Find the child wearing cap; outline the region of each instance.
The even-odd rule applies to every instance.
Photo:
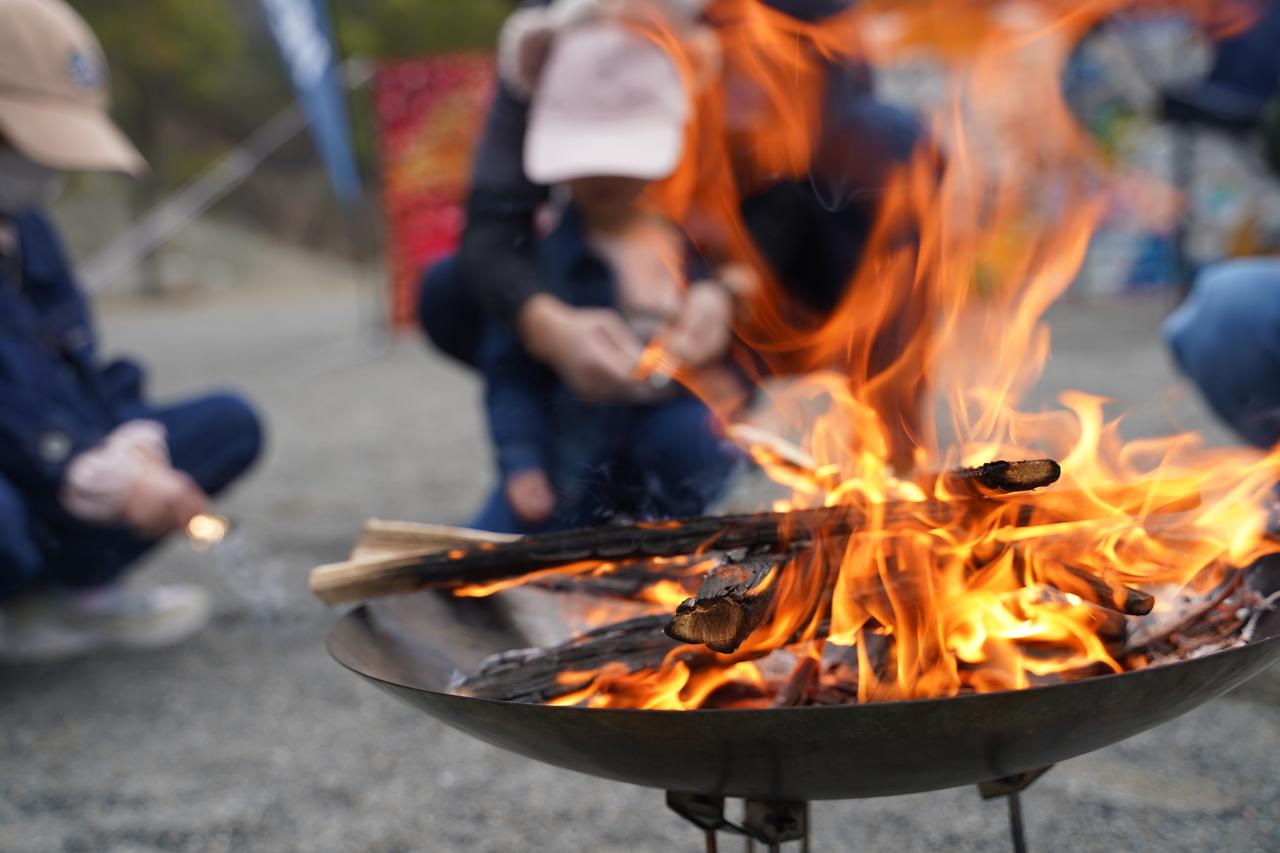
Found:
[[[699,345],[725,355],[731,342],[727,322],[733,299],[725,288],[709,283],[693,286],[702,266],[678,228],[649,203],[648,188],[674,172],[683,154],[691,100],[675,63],[659,44],[619,20],[584,23],[558,32],[533,93],[524,164],[531,180],[554,186],[563,204],[558,223],[539,245],[541,270],[552,294],[566,305],[600,312],[599,340],[638,361],[643,346],[662,334],[664,342],[676,332],[700,337]],[[486,330],[477,357],[486,381],[486,409],[502,482],[472,525],[483,529],[522,533],[599,523],[614,514],[654,517],[698,514],[721,490],[739,455],[718,433],[709,409],[693,396],[673,388],[637,390],[630,401],[601,403],[579,398],[523,347],[513,329],[496,325]],[[701,305],[720,307],[723,320],[690,328],[680,321]]]
[[[102,360],[89,307],[52,224],[41,210],[55,192],[63,170],[137,173],[146,167],[141,155],[109,119],[107,70],[98,42],[83,19],[63,0],[0,0],[0,325],[0,661],[47,661],[110,647],[154,647],[176,642],[203,628],[211,614],[211,598],[201,587],[170,583],[133,591],[123,584],[124,575],[165,536],[182,530],[253,463],[261,444],[261,424],[255,412],[241,397],[209,393],[174,405],[155,405],[144,393],[144,373],[137,363]]]

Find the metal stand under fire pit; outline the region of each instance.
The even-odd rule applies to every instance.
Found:
[[[767,846],[770,853],[780,850],[783,843],[801,841],[801,853],[809,853],[809,802],[782,802],[748,799],[744,801],[744,816],[740,825],[728,820],[725,814],[725,797],[667,791],[666,802],[671,810],[703,831],[705,835],[706,853],[718,853],[718,833],[725,832],[746,837],[749,852],[757,841]],[[1052,768],[1046,767],[1006,777],[979,783],[979,792],[984,800],[1006,797],[1009,809],[1011,842],[1014,853],[1026,853],[1027,849],[1019,795]]]
[[[667,806],[705,832],[707,853],[716,853],[718,833],[722,831],[745,836],[750,850],[755,840],[765,844],[771,852],[778,851],[783,843],[800,840],[802,852],[809,852],[809,804],[805,802],[780,802],[746,799],[743,822],[737,825],[725,818],[725,797],[667,792]]]

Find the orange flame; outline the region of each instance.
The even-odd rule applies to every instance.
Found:
[[[877,0],[819,25],[801,24],[749,0],[723,0],[711,4],[724,50],[724,83],[705,93],[685,163],[659,194],[699,239],[735,261],[752,263],[767,286],[739,333],[777,370],[802,370],[805,376],[774,399],[777,414],[805,435],[800,456],[757,443],[753,456],[794,492],[789,507],[849,505],[866,518],[856,535],[819,542],[776,572],[771,614],[737,653],[694,662],[678,648],[658,669],[632,672],[619,665],[563,677],[576,688],[557,702],[595,707],[697,708],[734,685],[739,703],[767,703],[766,656],[783,647],[798,657],[850,650],[820,678],[855,677],[858,702],[1021,688],[1096,668],[1121,671],[1124,617],[1084,600],[1058,579],[1069,568],[1154,591],[1210,585],[1276,548],[1265,536],[1264,499],[1280,475],[1280,451],[1205,450],[1194,433],[1126,442],[1099,397],[1068,392],[1057,409],[1029,412],[1017,408],[1050,356],[1050,332],[1041,318],[1080,271],[1092,234],[1119,188],[1144,179],[1115,173],[1074,120],[1060,92],[1059,75],[1077,39],[1103,16],[1138,4],[1109,0],[1002,3],[989,0]],[[944,73],[950,87],[931,113],[932,145],[888,178],[879,217],[861,265],[840,306],[824,319],[798,309],[771,277],[741,224],[741,199],[764,180],[818,170],[824,62],[857,54],[879,66],[927,56]],[[1063,481],[1043,496],[1002,498],[996,510],[962,513],[954,524],[885,513],[886,502],[964,501],[917,472],[1044,455],[1062,461]],[[1183,2],[1179,8],[1239,26],[1217,3]],[[1053,509],[1012,525],[1013,510],[1034,505]],[[669,605],[680,592],[666,587],[649,600]],[[697,391],[696,377],[675,376]],[[678,36],[660,34],[678,51]]]

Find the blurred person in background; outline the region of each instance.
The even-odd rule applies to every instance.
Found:
[[[1186,300],[1166,321],[1163,332],[1179,367],[1195,385],[1213,410],[1245,440],[1263,449],[1280,443],[1280,257],[1236,258],[1211,264],[1200,271]],[[1261,15],[1249,28],[1219,43],[1213,68],[1205,83],[1195,91],[1194,101],[1205,110],[1258,120],[1268,164],[1274,175],[1280,175],[1280,0],[1270,0],[1260,5]]]
[[[167,585],[140,592],[126,591],[120,579],[152,546],[209,508],[210,500],[247,470],[260,452],[261,429],[258,417],[245,401],[228,394],[208,395],[170,406],[154,406],[143,395],[143,371],[131,361],[102,362],[85,295],[79,288],[53,227],[42,211],[57,191],[62,171],[102,171],[136,174],[146,167],[142,157],[108,118],[108,76],[100,46],[82,18],[61,0],[0,0],[0,660],[50,660],[110,646],[151,647],[177,642],[204,627],[211,613],[207,594],[195,586]]]
[[[1165,322],[1164,333],[1180,370],[1195,384],[1213,411],[1249,443],[1266,450],[1280,442],[1280,258],[1246,258],[1223,261],[1207,266],[1200,272],[1187,299]]]
[[[648,195],[654,183],[673,175],[682,158],[693,97],[672,58],[655,40],[622,21],[600,21],[565,28],[555,39],[533,95],[524,158],[526,173],[561,199],[557,225],[537,246],[542,281],[558,302],[600,320],[600,328],[617,332],[618,346],[635,346],[626,356],[634,364],[642,346],[658,339],[666,350],[695,355],[702,365],[726,360],[732,339],[724,315],[737,297],[715,278],[699,274],[700,261],[677,224],[666,218]],[[739,455],[718,433],[707,405],[674,384],[639,391],[627,402],[602,403],[586,400],[529,353],[512,327],[489,323],[481,339],[477,360],[487,385],[486,403],[501,483],[471,526],[500,532],[526,533],[599,524],[620,512],[636,517],[663,517],[701,514],[722,489]],[[583,342],[572,338],[555,343],[573,347]]]
[[[573,306],[556,296],[538,264],[536,214],[548,198],[548,188],[525,172],[523,159],[531,85],[513,85],[513,78],[531,76],[517,66],[528,60],[514,49],[525,30],[551,28],[614,13],[625,5],[606,0],[532,0],[507,23],[499,47],[499,65],[505,70],[475,157],[464,234],[458,255],[433,267],[424,278],[419,307],[421,323],[429,339],[449,355],[474,366],[485,325],[496,322],[513,328],[528,351],[584,399],[623,400],[643,392],[633,372],[642,345],[614,313]],[[832,60],[828,64],[821,134],[814,144],[814,172],[799,179],[736,175],[750,190],[743,203],[742,217],[763,260],[799,306],[820,314],[832,310],[843,295],[870,233],[881,189],[892,167],[908,160],[923,137],[915,118],[873,99],[870,71],[860,63]],[[733,26],[742,4],[687,0],[654,0],[674,19],[715,30]],[[803,22],[821,21],[848,9],[853,0],[761,0],[762,5]],[[754,115],[752,108],[761,97],[744,78],[723,83],[738,99],[726,109],[731,121],[770,121]],[[733,308],[726,299],[714,315],[706,311],[699,324],[730,326]],[[692,351],[685,366],[696,368],[716,357]],[[743,128],[725,128],[721,131],[731,136]]]

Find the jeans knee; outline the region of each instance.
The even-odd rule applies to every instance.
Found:
[[[1164,335],[1182,370],[1195,381],[1220,373],[1226,361],[1242,357],[1246,364],[1255,363],[1258,357],[1270,352],[1280,333],[1280,262],[1255,259],[1246,259],[1215,264],[1205,269],[1197,279],[1187,301],[1164,322]]]
[[[231,458],[241,471],[248,468],[260,457],[265,441],[265,430],[261,417],[249,402],[237,394],[225,392],[216,394],[208,398],[210,406],[216,407],[218,430],[232,449]]]
[[[422,278],[417,307],[419,324],[426,338],[443,353],[469,366],[475,365],[477,343],[487,320],[484,310],[468,290],[460,262],[455,255],[440,261],[427,270]]]

